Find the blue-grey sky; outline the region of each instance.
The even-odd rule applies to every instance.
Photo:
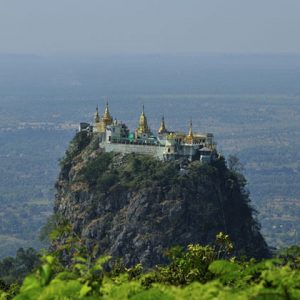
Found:
[[[75,53],[183,53],[189,52],[198,53],[277,53],[287,52],[300,53],[299,31],[300,27],[300,0],[106,0],[0,0],[0,53],[30,53],[34,54]]]

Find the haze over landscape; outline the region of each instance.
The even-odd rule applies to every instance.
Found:
[[[179,0],[153,0],[103,1],[91,0],[84,2],[77,0],[54,0],[50,2],[34,0],[25,1],[0,1],[0,53],[55,54],[63,53],[67,55],[76,53],[87,54],[109,54],[194,53],[300,53],[300,43],[298,37],[300,3],[296,0],[256,0],[250,1],[229,0],[225,1],[221,0],[204,1],[190,0],[184,2]]]
[[[214,132],[219,150],[226,155],[237,154],[244,165],[251,195],[263,226],[263,233],[272,246],[299,243],[299,154],[297,150],[299,142],[300,112],[299,102],[300,92],[297,80],[300,76],[299,55],[204,55],[192,56],[140,55],[73,59],[7,56],[1,56],[0,110],[1,118],[1,174],[0,178],[2,218],[1,225],[2,255],[12,254],[20,245],[37,245],[37,231],[51,212],[54,195],[53,187],[58,171],[58,160],[62,157],[68,143],[81,121],[91,122],[96,105],[102,110],[108,98],[112,115],[128,124],[132,130],[136,128],[141,107],[145,106],[151,128],[157,131],[162,113],[164,114],[168,128],[187,131],[189,119],[193,119],[195,130]]]
[[[9,255],[14,256],[19,247],[40,249],[49,246],[40,240],[40,231],[53,211],[56,190],[55,186],[61,166],[61,162],[70,141],[77,131],[80,122],[92,122],[96,106],[102,114],[107,100],[113,117],[126,123],[132,131],[136,128],[143,104],[151,130],[156,133],[163,115],[168,129],[187,132],[192,118],[194,131],[214,133],[218,151],[226,157],[233,154],[241,160],[255,217],[261,225],[261,233],[272,250],[300,244],[300,154],[298,150],[300,146],[300,41],[298,37],[300,2],[296,0],[260,0],[246,1],[235,0],[189,1],[169,0],[88,1],[54,0],[49,2],[33,0],[21,1],[0,1],[0,259]]]

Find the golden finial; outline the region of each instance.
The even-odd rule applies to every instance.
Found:
[[[144,104],[142,107],[142,112],[140,116],[138,130],[137,128],[138,133],[142,134],[143,133],[150,133],[150,129],[149,129],[146,116],[144,110]]]
[[[192,118],[190,121],[189,132],[188,136],[191,138],[193,138],[192,124]]]
[[[108,101],[106,101],[106,105],[105,110],[103,116],[103,120],[107,122],[112,122],[112,118],[110,114],[109,109]]]
[[[94,119],[95,123],[98,123],[100,120],[99,112],[98,108],[98,104],[96,107],[95,118]]]
[[[158,131],[159,134],[167,133],[168,132],[165,126],[164,116],[162,116],[162,118],[159,130]]]
[[[186,138],[186,142],[189,143],[193,143],[193,137],[192,124],[192,120],[190,120],[189,131],[189,132]]]

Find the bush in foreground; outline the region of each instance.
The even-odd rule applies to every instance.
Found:
[[[150,272],[144,273],[141,265],[139,264],[132,268],[127,268],[118,261],[111,270],[107,272],[107,263],[112,259],[107,256],[94,260],[79,251],[74,251],[72,265],[62,267],[58,256],[47,255],[42,258],[42,263],[32,275],[27,276],[14,299],[20,300],[27,299],[125,299],[164,299],[168,300],[175,299],[270,299],[300,299],[300,265],[299,248],[281,253],[278,258],[263,260],[258,262],[254,260],[243,261],[231,256],[232,244],[227,234],[219,233],[216,238],[215,244],[209,246],[191,245],[185,250],[178,247],[171,249],[168,253],[170,263],[165,266],[157,266]],[[8,289],[0,291],[0,299],[9,299],[14,296]]]

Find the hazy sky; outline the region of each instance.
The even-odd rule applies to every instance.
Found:
[[[0,53],[27,53],[40,54],[63,53],[154,53],[209,52],[241,53],[265,52],[300,52],[300,0],[124,0],[0,0]]]

